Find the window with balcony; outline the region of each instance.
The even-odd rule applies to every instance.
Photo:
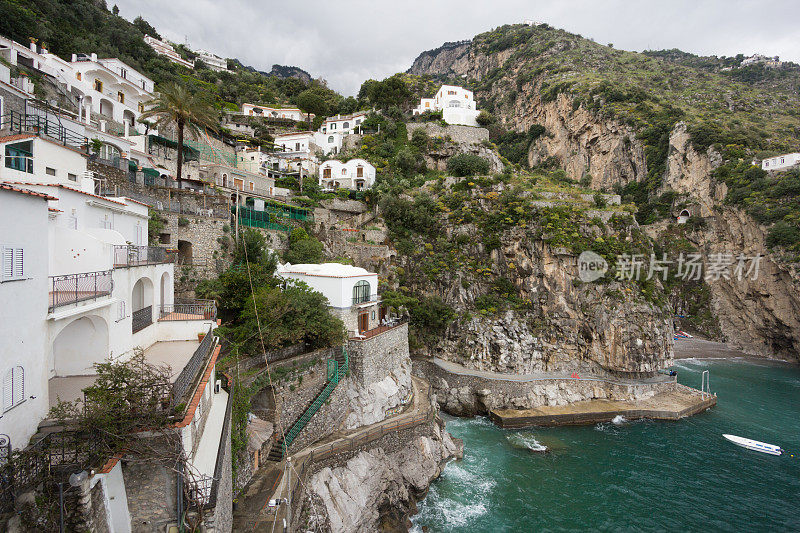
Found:
[[[354,285],[353,290],[353,305],[358,304],[370,301],[370,283],[364,280],[361,280]]]
[[[3,412],[8,411],[25,401],[24,386],[24,368],[21,366],[14,366],[6,372],[4,377],[3,392]]]
[[[102,92],[103,90],[103,82],[101,81],[102,80],[96,79],[94,81],[94,90],[98,92]]]

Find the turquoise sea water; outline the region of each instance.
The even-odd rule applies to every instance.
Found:
[[[430,532],[642,531],[800,531],[800,368],[734,360],[685,360],[676,365],[681,383],[699,388],[701,371],[710,370],[712,392],[718,393],[718,405],[707,412],[675,422],[638,421],[580,427],[499,430],[485,418],[463,419],[447,417],[447,430],[465,442],[465,459],[449,463],[419,506],[419,512],[413,519],[415,532],[426,526]],[[723,439],[725,432],[779,445],[789,453],[776,457],[740,448]],[[532,451],[539,443],[548,447],[546,454]]]

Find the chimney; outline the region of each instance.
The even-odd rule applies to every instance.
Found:
[[[92,53],[91,56],[91,61],[96,62],[98,61],[98,58],[96,53]]]
[[[74,54],[74,52],[71,56],[71,60],[72,62],[76,62],[77,60],[77,54]]]
[[[37,51],[36,39],[32,38],[30,38],[30,50],[36,53]]]

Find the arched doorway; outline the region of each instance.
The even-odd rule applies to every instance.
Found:
[[[690,218],[690,214],[688,210],[684,209],[685,210],[682,210],[678,217],[677,222],[679,224],[685,224],[688,220]]]
[[[135,284],[132,291],[132,332],[135,333],[146,327],[152,323],[154,298],[153,297],[153,283],[149,278],[143,277],[138,280]]]
[[[135,125],[135,117],[132,111],[128,110],[124,110],[123,113],[123,122],[127,123],[129,126],[134,127]]]
[[[178,240],[178,264],[184,264],[191,265],[192,261],[193,252],[192,251],[192,244],[190,241],[182,240]]]
[[[100,99],[100,114],[109,119],[113,119],[114,115],[114,104],[110,101],[106,99]]]
[[[160,290],[160,312],[163,313],[164,311],[164,306],[172,303],[172,299],[170,296],[171,291],[170,282],[170,278],[169,273],[165,272],[161,275]]]
[[[93,364],[104,361],[109,355],[109,336],[107,323],[103,318],[93,315],[76,319],[59,332],[53,343],[51,368],[56,376],[85,375],[95,374]]]

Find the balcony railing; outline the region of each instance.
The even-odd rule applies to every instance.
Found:
[[[174,262],[174,254],[169,254],[165,248],[148,246],[122,245],[114,246],[114,267],[117,268],[157,264],[169,262]]]
[[[384,324],[375,328],[358,333],[350,331],[350,340],[366,340],[385,332],[396,328],[408,322],[408,319],[390,319]]]
[[[112,270],[103,271],[56,276],[51,276],[51,289],[49,293],[49,311],[53,312],[56,308],[89,300],[93,300],[110,295],[113,289]]]
[[[173,401],[176,406],[183,402],[184,396],[195,381],[200,371],[204,366],[203,364],[210,353],[211,349],[214,344],[214,338],[212,334],[213,326],[209,326],[209,330],[194,353],[173,384]]]
[[[379,301],[379,294],[365,295],[359,295],[353,296],[352,301],[352,305],[358,305],[362,304],[375,303]]]
[[[152,316],[153,312],[152,306],[148,306],[132,313],[132,333],[136,333],[141,330],[152,324],[153,320]]]
[[[175,304],[165,304],[160,306],[159,320],[164,321],[197,320],[210,320],[216,318],[216,305],[214,300],[192,300],[192,301],[173,303]]]

